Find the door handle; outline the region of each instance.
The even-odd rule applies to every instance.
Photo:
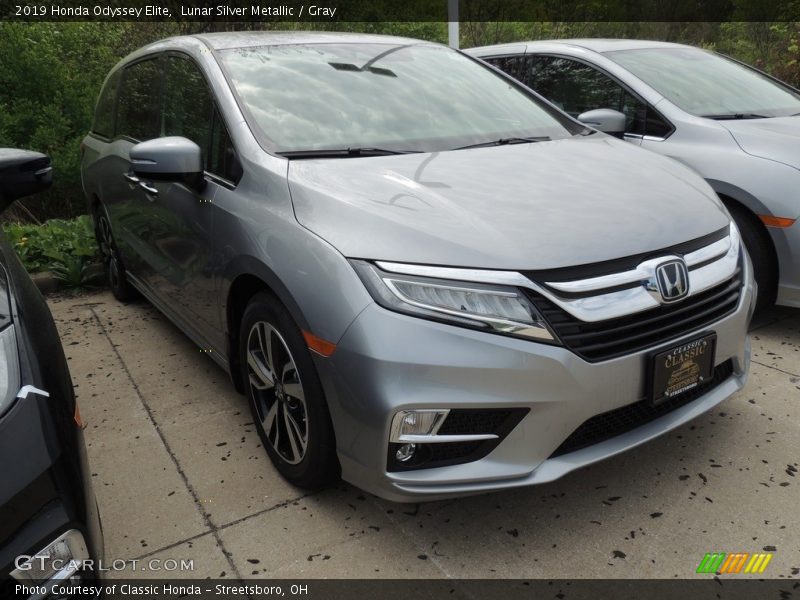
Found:
[[[126,172],[121,175],[127,180],[131,187],[132,190],[135,185],[140,184],[140,180],[137,176],[130,172]]]
[[[139,181],[139,187],[146,192],[148,196],[157,197],[158,195],[158,189],[152,185],[143,181]]]

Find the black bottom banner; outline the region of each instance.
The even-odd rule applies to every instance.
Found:
[[[67,581],[46,585],[27,584],[10,580],[0,584],[3,598],[24,599],[46,597],[50,599],[97,598],[112,600],[139,598],[172,600],[180,598],[238,600],[256,600],[280,598],[318,600],[354,600],[358,599],[395,600],[455,599],[484,600],[550,599],[559,600],[612,600],[672,599],[691,600],[732,599],[751,600],[800,598],[800,581],[721,578],[711,576],[707,579],[675,580],[592,579],[558,580],[488,580],[470,579],[416,580],[412,579],[392,580],[313,579],[271,580],[109,580],[98,582],[84,582]]]

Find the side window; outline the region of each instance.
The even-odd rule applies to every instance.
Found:
[[[664,137],[672,129],[657,113],[644,102],[631,94],[607,75],[586,64],[568,59],[556,57],[528,55],[520,78],[527,85],[547,98],[566,112],[575,117],[584,112],[599,108],[610,108],[624,113],[627,118],[626,133]]]
[[[664,120],[653,108],[648,105],[644,127],[644,135],[662,138],[667,137],[672,132],[673,128],[670,123]]]
[[[167,136],[183,136],[195,142],[204,152],[206,157],[210,141],[212,110],[212,98],[202,74],[190,60],[172,56],[168,58],[165,79],[164,125],[162,135]]]
[[[114,111],[122,70],[118,70],[108,78],[101,92],[97,102],[92,128],[92,132],[105,137],[110,138],[114,136]]]
[[[242,174],[242,169],[237,157],[228,133],[220,114],[215,107],[213,115],[210,152],[208,156],[206,170],[237,184]]]
[[[148,140],[159,136],[161,127],[160,118],[161,74],[160,62],[157,58],[136,63],[124,70],[118,103],[116,135],[125,135],[140,141]]]
[[[167,136],[183,136],[195,142],[203,151],[205,171],[237,183],[241,175],[241,170],[227,131],[214,102],[211,92],[201,71],[190,59],[174,56],[168,57],[165,78],[164,124],[162,135]]]
[[[521,80],[522,69],[524,65],[525,59],[524,55],[519,55],[517,56],[494,57],[483,59],[488,63],[496,67],[516,79]]]

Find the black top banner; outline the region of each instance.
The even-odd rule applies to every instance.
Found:
[[[0,0],[0,20],[29,22],[44,21],[206,21],[240,23],[251,22],[395,22],[410,21],[443,22],[447,21],[476,22],[512,21],[517,22],[665,22],[800,21],[800,0],[455,0],[323,0],[315,1],[232,0],[216,2],[194,2],[190,0],[111,0],[104,2],[65,0],[54,2],[27,2],[23,0]]]

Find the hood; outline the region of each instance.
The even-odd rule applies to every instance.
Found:
[[[722,126],[728,129],[741,149],[750,155],[775,161],[800,169],[800,116],[788,117],[718,121]]]
[[[729,218],[710,187],[698,176],[679,163],[607,136],[594,135],[547,142],[434,153],[358,158],[294,160],[289,163],[289,183],[298,222],[333,245],[347,257],[423,264],[495,269],[548,269],[603,261],[661,249],[711,233],[727,225]]]

